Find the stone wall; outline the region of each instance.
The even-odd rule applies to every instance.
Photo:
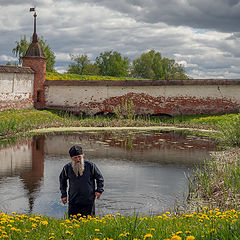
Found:
[[[83,113],[91,115],[102,113],[104,114],[113,113],[115,108],[121,106],[125,99],[131,99],[136,114],[153,114],[151,115],[164,114],[174,116],[180,115],[203,114],[208,114],[229,113],[238,112],[240,108],[240,80],[236,79],[223,79],[225,80],[215,79],[204,80],[202,79],[194,80],[180,80],[130,81],[45,81],[45,99],[46,103],[45,108],[50,109],[59,109],[71,111],[77,113]]]
[[[0,66],[0,111],[12,109],[25,109],[33,107],[33,90],[34,76],[34,72],[31,68],[27,68],[10,66]]]

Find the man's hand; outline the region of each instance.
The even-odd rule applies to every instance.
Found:
[[[63,204],[66,204],[67,202],[67,197],[65,197],[61,199]]]
[[[101,196],[101,193],[97,192],[95,192],[95,196],[97,197],[98,200]]]

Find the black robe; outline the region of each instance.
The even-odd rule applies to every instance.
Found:
[[[95,192],[103,193],[104,180],[102,175],[100,171],[95,164],[87,160],[84,160],[84,171],[82,176],[75,174],[72,167],[72,163],[69,163],[64,166],[62,171],[59,177],[60,184],[61,198],[67,197],[67,190],[68,182],[69,180],[68,199],[69,205],[93,205],[95,198]],[[96,180],[96,185],[95,183]],[[97,189],[96,187],[97,184]]]

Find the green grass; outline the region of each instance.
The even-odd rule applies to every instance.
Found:
[[[213,127],[218,128],[223,124],[227,122],[230,122],[236,118],[240,118],[240,114],[233,114],[205,115],[201,114],[203,115],[191,115],[181,116],[177,116],[173,118],[167,117],[163,117],[162,121],[166,123],[177,124],[191,124],[203,126],[209,128]]]
[[[13,213],[9,215],[2,213],[0,215],[0,238],[15,239],[70,239],[93,240],[127,240],[143,240],[152,239],[159,240],[163,239],[180,240],[187,240],[200,239],[211,240],[224,239],[228,240],[239,239],[240,233],[240,213],[234,210],[221,212],[217,209],[208,211],[205,207],[200,213],[185,214],[176,216],[168,212],[159,216],[149,217],[144,217],[136,216],[124,217],[119,214],[115,215],[108,215],[104,217],[89,218],[55,219],[43,216],[30,216]]]
[[[218,208],[222,210],[227,210],[232,208],[236,209],[240,209],[240,153],[239,148],[231,148],[221,152],[216,152],[212,154],[212,158],[208,159],[200,166],[194,171],[194,180],[189,179],[190,185],[190,194],[189,198],[191,205],[190,207],[195,210],[204,205],[208,206],[210,208]]]
[[[208,116],[207,115],[181,116],[170,118],[172,117],[136,116],[131,114],[131,118],[128,118],[129,113],[125,119],[121,114],[111,117],[105,116],[81,116],[77,117],[67,112],[50,110],[49,111],[45,110],[41,111],[34,109],[29,109],[21,111],[14,110],[10,111],[0,112],[0,139],[13,139],[19,135],[23,135],[30,130],[33,129],[49,127],[67,127],[71,126],[82,127],[136,127],[159,126],[174,125],[180,127],[192,127],[218,130],[218,134],[212,135],[217,138],[222,145],[239,146],[240,144],[240,114],[232,114]]]

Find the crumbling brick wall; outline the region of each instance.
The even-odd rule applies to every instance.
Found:
[[[164,114],[174,116],[180,115],[209,114],[227,113],[238,112],[240,108],[240,80],[236,79],[192,79],[190,80],[162,80],[146,81],[142,80],[138,81],[67,81],[59,80],[45,82],[45,96],[46,104],[45,108],[52,109],[60,109],[70,111],[81,114],[95,115],[100,113],[104,114],[113,113],[115,109],[127,101],[131,101],[133,109],[137,115],[147,114],[156,115]]]

